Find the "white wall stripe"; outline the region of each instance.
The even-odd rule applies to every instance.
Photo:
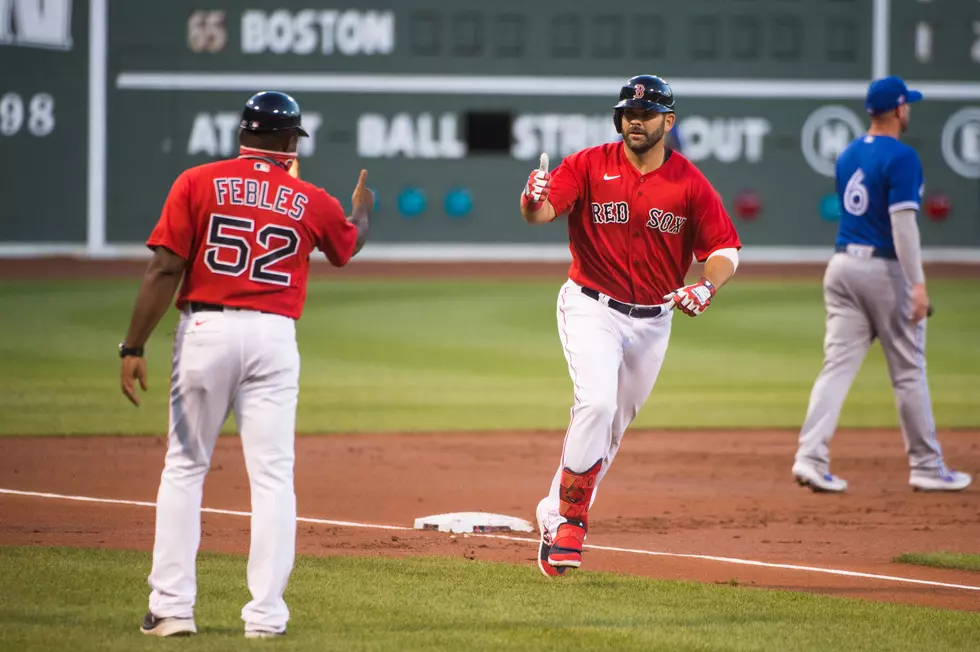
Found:
[[[377,93],[378,88],[384,88],[386,94],[504,95],[525,96],[586,96],[614,98],[625,79],[618,77],[566,77],[385,74],[293,73],[220,73],[161,71],[150,72],[124,71],[116,77],[116,88],[123,90],[195,91],[230,91],[251,92],[260,87],[273,87],[292,92],[351,93]],[[864,99],[869,80],[736,79],[724,78],[674,78],[668,79],[677,96],[696,98],[836,100],[847,99]],[[921,90],[929,100],[980,99],[980,82],[925,82],[907,81],[909,87]]]
[[[887,575],[883,575],[836,569],[777,563],[719,556],[664,552],[586,544],[585,548],[594,550],[653,556],[684,558],[732,564],[826,574],[939,587],[975,591],[980,591],[980,586],[949,583]],[[154,502],[101,498],[0,488],[0,494],[62,500],[147,507],[156,507]],[[322,524],[343,527],[389,530],[411,530],[415,528],[400,526],[373,524],[303,517],[298,517],[299,522]],[[539,539],[492,534],[474,534],[469,536],[516,541],[537,545]],[[208,508],[202,508],[202,512],[243,517],[251,517],[249,512]]]

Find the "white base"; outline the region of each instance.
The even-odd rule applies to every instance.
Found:
[[[505,531],[533,532],[535,530],[531,523],[522,519],[505,515],[482,512],[460,512],[434,515],[415,519],[414,528],[424,530],[434,530],[442,532],[465,533],[487,533]]]

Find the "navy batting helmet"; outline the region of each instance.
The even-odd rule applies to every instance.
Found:
[[[294,130],[305,137],[309,134],[301,127],[301,112],[298,103],[288,94],[277,91],[262,91],[249,98],[243,110],[240,125],[241,129],[252,132],[268,132]]]
[[[620,92],[619,101],[614,107],[614,121],[617,133],[621,133],[621,122],[624,109],[633,108],[661,113],[674,113],[674,97],[670,86],[660,77],[653,75],[640,75],[631,78],[624,84]]]

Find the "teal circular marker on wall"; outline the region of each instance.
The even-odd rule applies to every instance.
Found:
[[[425,210],[426,206],[426,199],[424,194],[419,188],[407,188],[401,192],[398,198],[398,210],[405,218],[412,218],[417,216]]]
[[[837,221],[841,218],[839,203],[836,194],[828,194],[821,198],[819,205],[820,217],[825,221]]]
[[[446,193],[444,209],[449,217],[456,219],[464,217],[470,213],[472,209],[472,198],[467,188],[454,188]]]

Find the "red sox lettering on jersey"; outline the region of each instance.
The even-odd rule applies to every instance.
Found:
[[[738,237],[720,198],[700,171],[682,155],[672,151],[662,167],[642,176],[624,155],[622,143],[609,143],[580,151],[565,158],[552,177],[549,200],[558,215],[567,211],[570,246],[573,256],[570,278],[577,283],[594,288],[620,301],[651,305],[660,303],[664,295],[682,286],[693,256],[702,262],[717,249],[741,247]]]
[[[610,202],[602,203],[592,202],[591,206],[592,220],[594,224],[621,223],[627,223],[629,219],[629,204],[625,202]],[[680,234],[682,225],[687,221],[687,217],[680,217],[656,208],[649,210],[649,217],[646,227],[666,233]]]

